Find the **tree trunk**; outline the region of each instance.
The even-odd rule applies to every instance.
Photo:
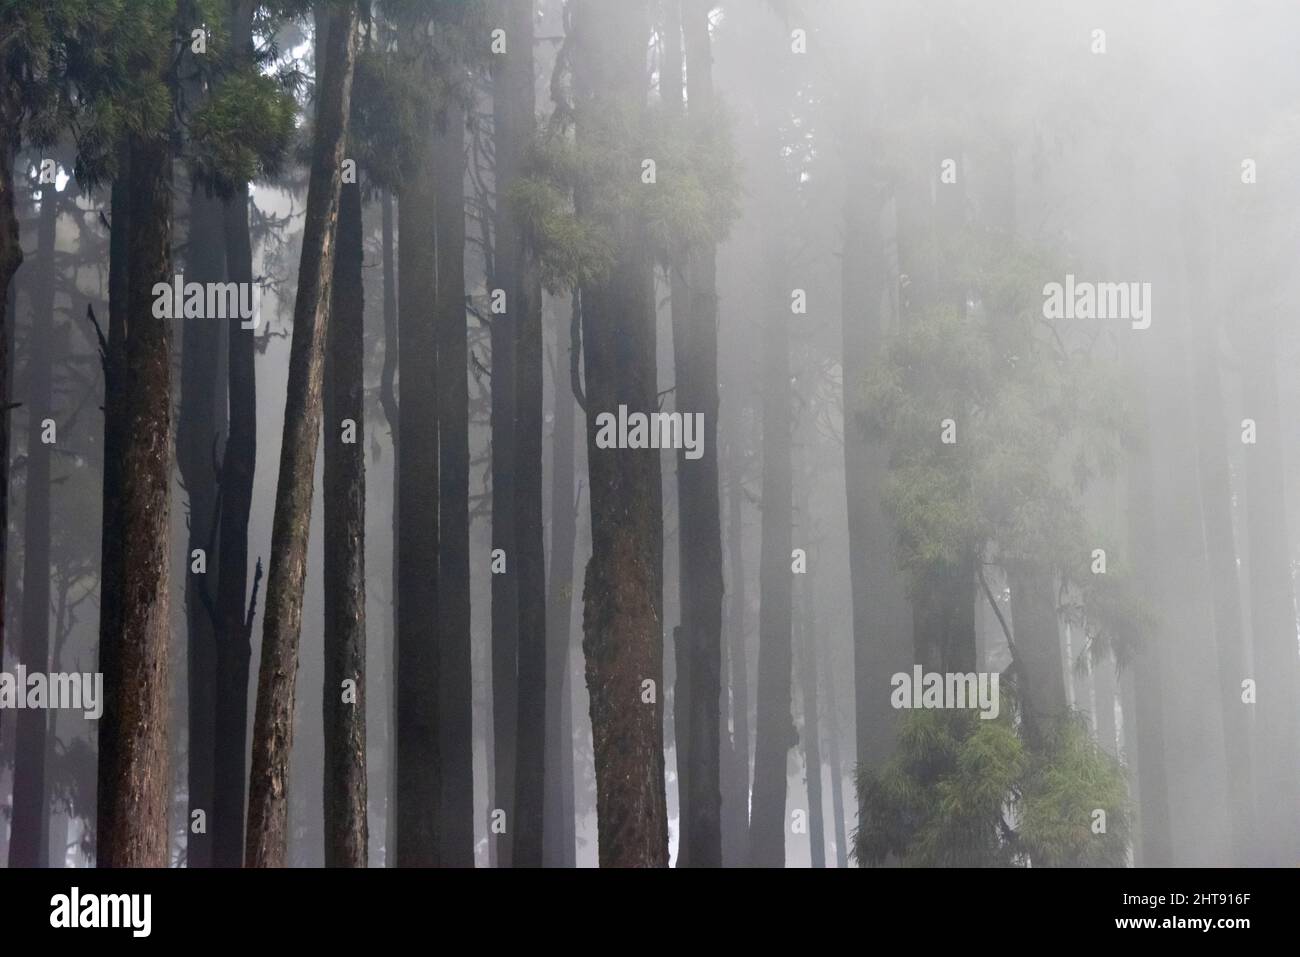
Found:
[[[813,868],[825,868],[825,838],[822,791],[822,765],[821,760],[818,701],[816,610],[813,578],[810,573],[803,576],[803,618],[801,632],[801,691],[803,702],[803,751],[808,802],[808,828],[811,864]]]
[[[653,270],[641,224],[626,213],[608,214],[614,264],[606,277],[582,289],[584,358],[592,547],[584,584],[584,641],[597,787],[597,820],[600,866],[668,866],[668,846],[661,695],[663,678],[661,481],[658,450],[599,448],[597,438],[600,413],[650,413],[657,410],[656,337]],[[643,62],[649,30],[648,6],[641,0],[615,5],[593,0],[576,0],[572,17],[579,142],[609,148],[607,120],[614,110],[644,111],[645,99]],[[589,197],[578,196],[580,207],[589,208]]]
[[[121,595],[119,604],[100,624],[100,669],[104,676],[104,709],[99,724],[99,769],[97,819],[97,864],[101,867],[165,867],[168,862],[167,804],[169,784],[167,743],[169,639],[169,531],[172,452],[171,387],[171,324],[152,319],[153,286],[171,280],[172,201],[170,144],[166,135],[146,139],[134,134],[129,139],[126,308],[121,317],[121,367],[110,372],[105,404],[106,428],[106,454],[117,453],[111,538],[106,531],[101,593]],[[109,502],[109,476],[106,468],[106,506]]]
[[[385,190],[382,199],[382,263],[384,282],[383,314],[384,330],[384,360],[381,374],[380,401],[390,433],[394,459],[392,468],[390,593],[391,615],[388,688],[389,702],[389,720],[386,727],[386,758],[387,786],[385,812],[385,864],[392,867],[396,861],[396,805],[397,681],[396,677],[398,618],[399,522],[398,495],[401,475],[399,461],[398,424],[398,407],[395,380],[398,363],[398,306],[394,241],[394,217],[391,191]]]
[[[700,458],[691,461],[683,448],[677,457],[681,559],[682,629],[689,662],[687,780],[689,798],[683,831],[691,866],[721,867],[721,813],[719,727],[721,700],[723,579],[717,435],[719,415],[716,250],[710,243],[689,250],[684,278],[685,308],[673,308],[673,327],[677,407],[685,414],[703,413],[704,423]],[[686,0],[683,16],[690,111],[704,123],[713,111],[708,0]]]
[[[208,573],[217,578],[219,557],[211,553],[216,542],[217,481],[214,454],[218,437],[225,427],[225,390],[219,387],[217,358],[222,342],[222,326],[212,317],[184,319],[176,453],[181,480],[188,497],[188,531],[185,558],[185,609],[188,631],[187,654],[188,698],[188,799],[189,821],[201,810],[205,818],[214,814],[215,793],[216,641]],[[221,282],[224,271],[222,208],[220,202],[196,190],[189,198],[189,223],[185,270],[186,282]],[[201,834],[187,827],[186,860],[187,867],[212,866],[215,830],[206,827]],[[205,572],[197,575],[191,567],[195,550],[205,552]]]
[[[366,867],[368,844],[366,761],[365,588],[364,303],[362,201],[358,183],[341,185],[324,384],[323,498],[324,502],[324,674],[322,696],[324,747],[323,799],[326,867]],[[350,421],[354,433],[344,434]]]
[[[281,454],[275,505],[249,792],[249,823],[246,845],[247,866],[284,866],[286,857],[288,771],[293,731],[293,705],[317,444],[320,436],[323,362],[340,192],[340,171],[349,120],[352,77],[357,45],[357,7],[351,3],[328,14],[328,37],[323,54],[315,132],[296,299]]]
[[[511,867],[516,818],[514,807],[519,709],[518,661],[520,613],[519,555],[515,522],[516,337],[513,318],[516,314],[515,291],[519,289],[522,245],[519,229],[506,198],[506,190],[520,175],[519,164],[532,129],[533,105],[531,94],[521,101],[523,83],[532,91],[532,46],[521,42],[508,44],[507,54],[496,59],[493,74],[493,92],[496,206],[492,255],[489,272],[490,287],[506,294],[506,312],[495,315],[490,332],[491,358],[491,425],[492,553],[504,555],[504,571],[494,564],[491,578],[492,764],[492,809],[504,812],[507,827],[504,836],[490,830],[489,837],[499,867]],[[521,0],[505,0],[500,9],[516,24]],[[523,35],[532,36],[531,16]]]
[[[45,673],[49,670],[51,587],[51,470],[52,446],[42,441],[43,419],[54,419],[52,379],[55,332],[55,245],[59,200],[52,184],[42,188],[36,259],[28,268],[36,267],[32,283],[32,320],[27,340],[28,352],[25,405],[28,419],[21,625],[21,660],[29,672]],[[9,853],[10,867],[41,867],[48,862],[46,847],[49,824],[49,802],[46,795],[47,715],[45,709],[27,709],[17,712],[12,831]]]
[[[10,422],[11,384],[9,375],[11,330],[16,318],[13,307],[15,302],[13,279],[23,259],[14,199],[13,162],[17,144],[12,141],[12,131],[17,129],[16,119],[10,116],[11,110],[7,102],[0,111],[0,661],[3,661],[5,630],[5,587],[7,575],[8,510],[10,463]]]
[[[743,480],[743,459],[738,453],[731,456],[733,470],[728,497],[728,544],[731,600],[728,615],[728,654],[730,671],[734,764],[726,798],[722,805],[732,833],[732,852],[729,864],[742,867],[749,862],[750,755],[748,663],[746,651],[746,614],[747,604],[743,555],[743,523],[742,514]]]
[[[547,669],[548,708],[545,771],[545,865],[552,867],[572,866],[576,848],[572,802],[573,794],[572,686],[569,680],[574,562],[577,527],[577,503],[575,499],[575,400],[568,376],[562,373],[569,369],[568,350],[557,350],[553,417],[550,564],[547,613],[548,654]],[[569,323],[557,321],[557,345],[569,339]],[[575,292],[572,309],[580,323],[580,302]]]
[[[436,205],[432,131],[433,116],[423,117],[405,165],[399,203],[398,373],[401,403],[398,420],[398,503],[404,519],[398,528],[397,605],[398,621],[396,675],[397,712],[396,781],[396,862],[398,866],[437,866],[440,861],[440,781],[438,620],[438,550],[439,478],[435,319],[431,312],[436,302]]]
[[[841,759],[839,715],[835,689],[835,673],[829,662],[829,653],[824,651],[818,657],[817,666],[822,670],[823,680],[827,695],[826,709],[828,729],[829,767],[832,792],[832,808],[837,868],[846,868],[848,864],[848,837],[843,796],[843,773]]]
[[[1295,607],[1288,547],[1283,447],[1285,428],[1279,409],[1276,365],[1279,346],[1275,321],[1270,316],[1259,321],[1251,335],[1243,335],[1243,367],[1244,407],[1256,423],[1258,442],[1245,449],[1250,602],[1254,647],[1254,665],[1259,713],[1256,725],[1258,742],[1259,832],[1269,838],[1262,863],[1271,866],[1294,866],[1300,858],[1300,841],[1295,814],[1300,802],[1300,739],[1296,706],[1300,693],[1300,664],[1297,660]]]
[[[1055,585],[1050,575],[1039,567],[1021,567],[1008,570],[1011,599],[1011,616],[1018,672],[1020,700],[1027,738],[1032,745],[1039,746],[1045,743],[1044,735],[1068,713],[1065,667],[1062,662],[1059,623],[1055,599]]]
[[[792,716],[792,570],[791,384],[786,316],[777,306],[768,313],[764,327],[762,525],[760,581],[760,632],[757,721],[750,834],[750,864],[756,867],[783,867],[785,863],[785,818],[788,750],[799,743]]]

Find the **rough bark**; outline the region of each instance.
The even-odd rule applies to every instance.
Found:
[[[824,650],[818,657],[816,665],[821,671],[826,692],[826,707],[829,755],[828,759],[832,796],[833,826],[837,868],[846,868],[848,864],[848,839],[843,792],[843,776],[838,705],[835,690],[835,673],[829,662],[829,652]]]
[[[764,324],[762,507],[760,573],[760,631],[758,673],[758,703],[750,832],[750,864],[756,867],[783,867],[785,863],[785,819],[788,751],[799,742],[792,718],[792,532],[791,395],[789,351],[785,317],[778,306],[770,310]]]
[[[323,802],[326,867],[366,867],[368,844],[366,759],[365,600],[364,314],[362,202],[358,183],[341,185],[324,379],[323,503],[324,507],[324,662],[322,698],[324,746]],[[355,431],[344,441],[344,423],[349,420]]]
[[[350,4],[330,11],[317,106],[316,127],[295,306],[283,434],[275,506],[249,788],[248,828],[245,856],[247,866],[283,866],[286,860],[288,773],[293,731],[293,706],[317,445],[320,433],[323,362],[340,192],[340,171],[349,120],[352,77],[357,45],[357,6]]]
[[[1011,614],[1022,715],[1028,741],[1035,746],[1043,744],[1044,737],[1068,712],[1065,670],[1062,660],[1060,635],[1053,579],[1042,568],[1022,567],[1008,571],[1011,596]]]
[[[13,279],[23,259],[14,199],[13,162],[17,144],[13,140],[11,131],[17,128],[17,118],[11,115],[12,110],[7,103],[0,113],[0,661],[3,661],[5,634],[4,614],[7,571],[7,564],[10,431],[10,351],[11,329],[14,322],[13,305],[15,301]]]
[[[472,867],[474,863],[473,756],[470,581],[468,372],[464,269],[464,109],[453,103],[447,110],[435,142],[437,294],[436,305],[439,458],[439,611],[441,618],[439,650],[441,690],[440,732],[442,771],[443,824],[441,850],[443,866]]]
[[[32,320],[27,339],[26,394],[24,398],[28,422],[26,447],[27,473],[25,482],[23,572],[21,600],[21,660],[30,673],[49,671],[51,587],[51,471],[53,447],[42,442],[43,419],[54,418],[52,382],[55,326],[54,306],[56,269],[54,262],[59,200],[52,185],[43,187],[36,256],[31,298]],[[12,829],[9,857],[10,867],[41,867],[49,861],[46,849],[49,826],[49,804],[45,787],[48,721],[45,709],[27,709],[17,712]]]
[[[380,400],[391,437],[394,459],[392,468],[390,597],[391,615],[388,656],[388,671],[389,719],[386,726],[386,760],[387,782],[385,813],[385,864],[393,867],[396,859],[396,774],[397,682],[396,678],[398,619],[399,518],[398,497],[400,478],[398,435],[398,407],[395,380],[398,363],[398,331],[396,273],[396,262],[394,244],[394,210],[391,191],[385,190],[382,199],[381,225],[382,265],[384,282],[383,307],[384,337],[384,359],[381,375]]]
[[[599,855],[601,867],[668,865],[668,838],[664,774],[662,693],[663,665],[660,469],[657,451],[598,447],[596,418],[601,411],[617,414],[620,405],[644,414],[657,410],[656,347],[653,272],[640,224],[625,213],[608,213],[614,266],[605,278],[582,289],[584,359],[592,548],[584,583],[584,640],[596,776]],[[648,5],[641,0],[617,5],[591,0],[576,0],[572,20],[579,141],[588,144],[602,132],[591,128],[618,109],[642,111],[645,99],[643,62],[649,30]]]
[[[749,862],[750,758],[749,690],[745,623],[747,603],[744,568],[742,503],[743,493],[742,456],[734,453],[731,458],[733,472],[728,495],[728,560],[731,583],[728,616],[728,653],[731,689],[731,710],[733,726],[733,766],[723,807],[731,837],[731,853],[727,864],[741,867]]]
[[[162,867],[167,865],[169,596],[169,527],[172,454],[171,387],[171,324],[152,319],[153,285],[171,280],[172,205],[170,144],[165,136],[146,138],[135,134],[129,138],[128,221],[126,227],[127,287],[121,346],[120,384],[106,390],[105,420],[118,420],[109,448],[120,456],[114,482],[113,539],[106,537],[101,592],[121,595],[111,617],[101,620],[100,669],[104,676],[104,709],[99,724],[99,767],[97,821],[97,864],[101,867]]]
[[[398,866],[437,866],[439,862],[440,796],[439,686],[438,671],[438,545],[439,479],[435,324],[433,310],[436,299],[436,207],[431,115],[418,131],[405,162],[399,202],[398,270],[400,283],[398,309],[400,411],[398,421],[398,501],[403,519],[398,529],[396,694],[397,698],[396,789],[396,862]]]

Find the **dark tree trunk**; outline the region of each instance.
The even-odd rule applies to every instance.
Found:
[[[1196,217],[1195,208],[1187,209],[1190,219],[1183,233],[1188,278],[1191,285],[1190,313],[1197,333],[1193,359],[1193,389],[1198,425],[1196,429],[1202,515],[1214,611],[1214,627],[1219,677],[1219,704],[1224,732],[1233,865],[1242,866],[1251,863],[1256,846],[1254,772],[1252,754],[1251,705],[1243,704],[1241,682],[1246,675],[1246,652],[1237,545],[1232,516],[1233,491],[1226,444],[1230,436],[1225,409],[1219,364],[1220,332],[1215,316],[1217,305],[1209,287],[1210,263],[1202,238],[1212,235],[1208,224]],[[1113,714],[1109,731],[1113,743]]]
[[[743,460],[740,453],[732,454],[732,473],[728,498],[728,546],[731,583],[728,619],[728,654],[730,671],[732,720],[734,725],[733,746],[733,766],[726,798],[723,806],[732,836],[732,854],[728,864],[742,866],[749,862],[750,753],[748,662],[746,651],[746,612],[747,604],[743,555],[743,528],[742,509],[743,487]]]
[[[43,419],[54,419],[52,379],[55,332],[55,243],[59,201],[52,184],[43,188],[35,260],[28,268],[37,270],[32,282],[32,320],[27,339],[28,353],[25,404],[28,421],[26,450],[27,470],[25,486],[23,570],[20,659],[30,673],[49,671],[51,587],[51,473],[52,445],[42,443]],[[10,867],[42,867],[48,863],[46,848],[49,825],[49,802],[46,795],[47,717],[44,709],[27,709],[17,712],[12,831],[9,853]]]
[[[218,555],[212,554],[216,541],[217,478],[214,457],[218,436],[225,428],[225,390],[219,387],[217,358],[222,344],[222,326],[212,317],[184,319],[176,451],[177,465],[188,500],[188,531],[185,556],[185,609],[187,626],[188,742],[187,749],[189,822],[198,810],[208,819],[215,813],[215,720],[217,704],[215,623],[209,574],[218,579]],[[225,270],[221,202],[197,191],[190,196],[185,274],[187,282],[221,282]],[[186,863],[191,868],[212,866],[215,831],[206,826],[200,834],[187,826]],[[191,567],[195,549],[205,552],[205,572],[197,575]]]
[[[432,131],[433,116],[423,117],[405,164],[399,204],[399,264],[398,371],[401,404],[398,420],[398,504],[405,519],[398,527],[396,694],[397,698],[396,789],[396,862],[398,866],[437,866],[440,861],[440,800],[441,776],[439,732],[438,563],[439,480],[435,318],[432,313],[436,300],[436,204]]]
[[[1250,597],[1258,707],[1257,732],[1261,739],[1258,749],[1259,831],[1269,839],[1262,863],[1272,866],[1294,866],[1300,853],[1295,812],[1300,803],[1300,739],[1296,703],[1300,695],[1300,664],[1297,660],[1295,607],[1288,547],[1283,444],[1286,429],[1279,408],[1276,365],[1279,346],[1274,318],[1260,319],[1251,334],[1243,335],[1243,379],[1245,407],[1256,423],[1258,442],[1245,448]],[[1241,694],[1239,679],[1236,694]]]
[[[845,869],[848,865],[848,839],[843,792],[843,776],[838,705],[835,690],[835,673],[829,662],[829,653],[824,651],[818,657],[816,665],[821,671],[826,692],[826,705],[829,757],[828,761],[832,794],[832,805],[836,867]]]
[[[391,191],[385,190],[382,199],[382,263],[384,282],[383,314],[384,330],[384,360],[381,376],[380,399],[392,441],[394,461],[392,467],[390,595],[391,611],[390,643],[388,661],[389,720],[386,727],[386,758],[387,784],[385,812],[385,864],[392,867],[396,861],[396,805],[397,682],[396,678],[398,619],[399,521],[398,496],[401,475],[399,463],[398,428],[398,407],[395,380],[398,363],[398,306],[394,241],[394,215]]]
[[[573,578],[577,527],[577,503],[575,499],[575,401],[568,375],[568,349],[558,349],[554,390],[554,428],[552,436],[552,471],[550,562],[547,614],[547,683],[548,695],[545,773],[545,865],[553,867],[573,866],[576,851],[573,800],[572,688],[569,678],[572,623]],[[556,345],[569,339],[569,321],[558,321]],[[580,322],[580,302],[575,292],[572,306],[576,320]]]
[[[710,243],[689,250],[683,278],[685,302],[673,307],[673,327],[677,407],[685,414],[703,413],[704,425],[700,458],[687,459],[684,448],[677,453],[683,635],[689,664],[687,765],[688,813],[683,827],[690,866],[721,867],[721,809],[719,735],[721,700],[723,580],[717,434],[719,407],[716,272],[716,251]],[[714,110],[707,0],[685,0],[683,17],[690,111],[703,125]]]
[[[470,867],[474,865],[473,748],[470,585],[468,372],[464,269],[464,109],[454,103],[448,107],[435,143],[437,294],[437,361],[440,506],[439,539],[439,610],[441,617],[439,652],[441,690],[440,733],[442,769],[442,810],[441,861],[444,866]]]
[[[750,864],[756,867],[783,867],[785,863],[785,819],[788,751],[799,742],[792,718],[792,532],[791,389],[786,314],[773,308],[765,319],[763,393],[762,537],[760,567],[760,630],[757,719],[750,832]]]
[[[109,616],[101,618],[100,669],[104,676],[104,709],[99,724],[99,766],[97,820],[97,864],[101,867],[165,867],[168,862],[168,776],[169,530],[172,453],[170,322],[152,320],[153,286],[171,280],[172,202],[170,144],[166,135],[147,139],[132,135],[129,148],[126,303],[121,318],[121,368],[110,370],[105,404],[106,450],[121,462],[113,478],[113,533],[106,532],[101,593],[122,596]],[[109,476],[106,468],[106,505],[110,504]]]
[[[663,680],[661,483],[658,451],[597,447],[599,413],[617,414],[620,406],[644,415],[657,410],[656,337],[653,270],[640,223],[625,214],[611,214],[607,223],[612,239],[613,267],[605,278],[582,289],[584,359],[592,548],[584,583],[584,640],[596,779],[600,866],[668,866],[668,839],[664,772],[662,687]],[[572,17],[579,143],[605,142],[609,128],[603,125],[615,110],[643,111],[645,100],[643,61],[650,27],[647,6],[642,0],[616,5],[593,0],[577,0]],[[579,195],[580,206],[588,208],[588,198]]]
[[[341,185],[324,384],[323,498],[324,510],[324,674],[322,696],[324,745],[323,799],[326,867],[366,867],[368,844],[366,761],[365,596],[364,296],[363,279],[364,242],[360,186],[353,183]],[[349,420],[354,431],[345,437],[344,431]]]
[[[909,670],[914,660],[912,641],[913,621],[904,577],[894,562],[896,534],[882,502],[887,475],[888,451],[881,443],[871,441],[866,430],[866,376],[882,347],[888,319],[881,300],[887,280],[881,225],[882,198],[867,162],[850,162],[846,198],[841,282],[845,477],[854,659],[854,703],[857,765],[878,770],[893,752],[898,714],[890,705],[890,675]],[[852,116],[847,123],[850,156],[871,157],[873,146],[862,121]]]
[[[493,93],[496,202],[492,257],[488,273],[492,289],[506,292],[506,313],[495,315],[490,332],[491,358],[491,427],[492,551],[504,553],[504,572],[494,567],[491,579],[492,761],[491,809],[505,812],[506,834],[488,833],[497,867],[511,867],[516,820],[514,810],[518,720],[519,584],[515,505],[516,370],[515,365],[514,293],[519,287],[522,243],[504,191],[519,177],[519,163],[532,128],[532,99],[519,102],[520,88],[526,80],[530,90],[534,77],[522,74],[521,61],[532,62],[532,50],[522,50],[524,43],[509,43],[506,55],[496,58],[493,74]],[[517,19],[514,10],[524,0],[509,0],[500,8]],[[531,20],[526,35],[532,34]]]
[[[1040,568],[1025,567],[1008,570],[1011,598],[1011,614],[1021,706],[1027,739],[1034,746],[1045,744],[1044,737],[1068,712],[1065,670],[1062,661],[1058,614],[1054,599],[1055,585],[1050,575]]]
[[[499,288],[506,290],[507,311],[496,320],[513,339],[514,413],[511,462],[513,475],[512,499],[504,500],[506,522],[513,523],[514,548],[508,555],[518,617],[515,632],[517,667],[513,694],[518,704],[515,714],[513,815],[507,815],[513,835],[511,865],[536,868],[543,864],[546,703],[546,600],[543,510],[543,349],[541,289],[527,243],[507,204],[506,193],[517,177],[534,128],[533,0],[509,0],[504,9],[506,34],[513,39],[496,76],[495,95],[498,227],[494,251]],[[503,786],[498,762],[498,789]]]
[[[317,103],[316,128],[295,307],[283,435],[274,516],[250,778],[246,862],[248,866],[283,866],[286,860],[288,771],[293,731],[293,706],[317,445],[320,435],[324,354],[340,192],[340,172],[349,119],[353,68],[357,47],[357,6],[350,4],[330,11]]]
[[[813,576],[808,574],[803,576],[804,584],[800,663],[803,706],[803,746],[808,804],[808,830],[812,868],[825,868],[825,836],[822,791],[822,770],[820,742],[818,698],[816,611]]]
[[[5,587],[7,575],[7,564],[10,433],[10,345],[15,301],[13,279],[23,259],[14,199],[13,162],[17,144],[12,141],[12,132],[18,125],[7,104],[0,112],[0,227],[0,662],[3,661],[5,631]]]

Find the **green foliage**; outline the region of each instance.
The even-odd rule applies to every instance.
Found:
[[[1004,708],[998,718],[987,720],[968,710],[920,710],[908,712],[900,723],[898,746],[892,758],[878,773],[859,766],[856,783],[863,816],[852,837],[854,858],[861,864],[878,865],[892,857],[906,866],[1121,866],[1127,853],[1130,815],[1123,768],[1092,742],[1083,723],[1072,716],[1051,730],[1042,749],[1028,749],[1014,725],[1013,708]],[[1106,811],[1106,833],[1092,833],[1094,809]],[[1002,687],[1004,703],[1012,696]]]
[[[246,182],[275,174],[294,134],[296,105],[277,80],[249,67],[226,75],[190,119],[190,168],[197,181],[205,183],[220,195],[228,197],[243,189]]]

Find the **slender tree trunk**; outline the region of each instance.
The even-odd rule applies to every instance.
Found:
[[[49,666],[51,587],[51,472],[52,446],[41,439],[46,418],[57,421],[53,406],[52,376],[55,335],[55,243],[59,200],[52,185],[43,186],[37,245],[36,273],[32,285],[32,321],[27,340],[28,352],[25,404],[28,420],[26,451],[27,467],[24,518],[21,660],[29,672],[47,673]],[[27,709],[17,712],[12,831],[9,853],[10,867],[41,867],[49,861],[46,847],[49,824],[49,802],[46,795],[47,715],[45,709]]]
[[[576,404],[568,376],[561,373],[569,368],[568,362],[557,359],[569,351],[557,349],[553,418],[550,565],[547,612],[547,683],[548,695],[545,773],[545,865],[552,867],[569,867],[576,851],[572,805],[573,771],[572,707],[569,660],[571,644],[573,579],[577,524],[574,455]],[[568,339],[569,323],[561,320],[557,324],[557,346]],[[576,292],[573,297],[573,309],[580,322],[580,305]]]
[[[832,794],[832,806],[836,860],[836,868],[848,868],[848,839],[843,792],[843,772],[841,760],[841,744],[838,706],[835,691],[835,673],[829,662],[829,652],[824,650],[817,657],[817,666],[821,669],[827,697],[826,706],[828,732],[829,766]]]
[[[527,242],[507,205],[506,192],[517,177],[534,127],[533,0],[509,0],[504,9],[506,35],[520,39],[509,46],[496,79],[495,96],[498,224],[495,251],[496,268],[507,297],[506,311],[497,320],[513,338],[514,410],[512,462],[513,502],[506,500],[506,520],[513,523],[514,551],[508,556],[516,586],[517,627],[515,631],[517,662],[514,694],[517,699],[511,864],[522,867],[537,867],[543,864],[546,703],[546,599],[543,506],[543,345],[541,288]]]
[[[716,251],[710,243],[691,249],[685,271],[686,309],[673,311],[677,407],[686,414],[703,413],[704,428],[699,459],[688,459],[684,449],[678,452],[678,469],[683,627],[689,664],[687,783],[689,796],[684,831],[691,866],[718,867],[722,865],[719,718],[721,706],[723,582],[717,434],[719,416]],[[709,30],[709,1],[685,0],[683,18],[690,108],[693,122],[709,123],[714,108]]]
[[[365,601],[364,289],[363,284],[364,243],[360,186],[355,183],[341,185],[324,384],[324,441],[323,486],[324,508],[324,674],[322,698],[325,749],[323,791],[325,834],[325,863],[327,867],[366,867],[368,844],[366,758]]]
[[[610,274],[582,289],[584,358],[592,547],[584,584],[584,641],[597,787],[597,818],[600,866],[668,866],[668,849],[661,692],[663,677],[661,478],[658,451],[601,447],[597,441],[600,413],[649,413],[657,410],[656,341],[653,270],[641,224],[626,213],[609,216],[613,258]],[[610,129],[605,124],[615,110],[643,111],[645,99],[643,63],[650,23],[646,4],[641,0],[615,5],[593,0],[576,0],[572,17],[579,143],[606,142]],[[579,205],[587,209],[590,197],[578,196]]]
[[[803,750],[808,802],[808,826],[811,864],[813,868],[826,868],[825,837],[822,792],[822,768],[818,698],[816,611],[813,576],[807,573],[803,578],[803,619],[801,631],[801,690],[803,702]]]
[[[340,173],[349,120],[353,68],[357,47],[357,6],[351,3],[328,13],[328,35],[324,51],[298,283],[272,539],[250,779],[246,865],[251,866],[282,866],[286,863],[288,771],[293,731],[293,705],[317,444],[320,436],[323,363],[340,193]]]
[[[496,203],[490,285],[506,294],[506,313],[495,315],[490,333],[491,355],[491,434],[492,542],[493,556],[504,555],[504,571],[494,564],[491,580],[492,652],[493,810],[504,811],[506,823],[504,839],[494,831],[489,834],[499,867],[511,867],[516,824],[514,807],[517,754],[520,569],[515,514],[516,343],[514,291],[519,288],[521,239],[506,197],[506,188],[519,177],[519,163],[532,128],[533,100],[519,101],[523,81],[532,89],[532,46],[521,42],[510,44],[506,55],[497,58],[493,74],[493,93]],[[524,0],[505,0],[501,13],[518,23],[517,9]],[[525,35],[532,36],[531,18]],[[526,60],[529,73],[522,72]]]
[[[394,240],[394,213],[391,192],[385,189],[382,200],[382,250],[384,286],[383,310],[384,332],[384,360],[381,375],[380,399],[392,442],[394,460],[392,468],[390,598],[391,609],[388,692],[389,696],[389,720],[386,727],[386,764],[387,780],[386,807],[385,862],[388,867],[396,864],[396,812],[397,682],[396,673],[399,620],[398,612],[399,528],[398,496],[401,474],[399,460],[398,427],[398,407],[395,380],[398,363],[398,305]]]
[[[23,259],[14,199],[13,163],[17,145],[13,140],[11,131],[16,130],[17,122],[7,101],[0,101],[0,661],[3,661],[5,630],[5,600],[7,567],[11,384],[9,371],[11,330],[15,321],[14,308],[15,301],[13,279]]]
[[[764,321],[762,532],[760,579],[760,631],[757,720],[750,833],[750,864],[757,867],[783,867],[785,863],[785,818],[788,751],[799,742],[792,715],[792,567],[791,387],[786,315],[773,307]]]
[[[448,107],[435,141],[437,293],[437,368],[440,464],[439,580],[441,713],[442,810],[441,858],[443,866],[474,867],[473,748],[470,586],[468,372],[464,269],[464,109],[454,103]]]
[[[1269,838],[1262,862],[1270,866],[1294,866],[1300,858],[1300,839],[1295,814],[1300,802],[1300,738],[1296,702],[1300,695],[1300,664],[1297,660],[1295,603],[1289,556],[1284,488],[1286,477],[1283,449],[1284,422],[1279,409],[1276,364],[1279,344],[1275,321],[1270,316],[1259,321],[1252,335],[1244,336],[1243,377],[1245,407],[1257,425],[1257,444],[1245,447],[1250,598],[1258,708],[1257,733],[1262,739],[1258,748],[1259,832]]]
[[[749,693],[745,622],[747,605],[743,551],[743,521],[742,517],[743,473],[742,456],[734,453],[731,458],[733,471],[728,498],[728,561],[731,579],[731,599],[728,614],[728,654],[730,670],[734,763],[727,793],[723,806],[733,837],[730,864],[740,866],[749,862],[750,766]]]
[[[217,542],[216,528],[217,480],[214,457],[218,437],[225,427],[225,389],[219,389],[217,357],[222,343],[222,328],[212,317],[184,319],[177,435],[177,464],[188,499],[188,529],[185,564],[185,608],[188,631],[187,654],[188,698],[188,807],[190,820],[201,810],[205,819],[214,814],[215,792],[216,641],[209,575],[218,578],[218,556],[212,553]],[[197,191],[189,198],[189,227],[187,239],[186,282],[221,282],[224,271],[222,208],[220,202]],[[186,862],[189,867],[212,866],[215,831],[209,827],[198,833],[187,827]],[[204,553],[204,573],[194,573],[192,563],[196,549]]]
[[[121,455],[114,479],[114,531],[103,556],[102,594],[115,592],[122,597],[110,617],[101,619],[100,668],[104,676],[104,711],[99,723],[99,764],[97,822],[97,864],[101,867],[163,867],[168,863],[168,788],[169,540],[171,466],[173,454],[171,410],[171,324],[152,319],[153,285],[171,280],[172,205],[170,144],[166,135],[147,139],[130,136],[127,241],[127,296],[122,320],[121,367],[110,372],[110,383],[120,371],[120,384],[106,388],[105,420],[119,420],[105,452]]]
[[[439,473],[435,319],[432,310],[436,301],[436,204],[431,115],[416,132],[405,170],[399,202],[400,243],[398,247],[399,293],[398,314],[400,406],[398,421],[398,502],[404,519],[398,529],[398,631],[397,635],[396,858],[397,866],[437,866],[440,861],[440,804],[441,774],[439,733],[438,574]]]

